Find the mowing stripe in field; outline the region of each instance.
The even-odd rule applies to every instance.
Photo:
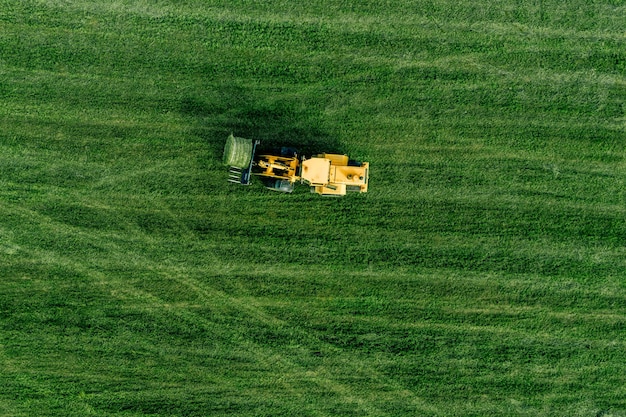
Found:
[[[1,378],[0,415],[312,415],[551,416],[622,415],[626,412],[624,375],[626,194],[624,8],[617,1],[496,1],[486,5],[467,0],[255,2],[232,0],[147,1],[28,0],[0,5],[0,362],[6,371]],[[371,164],[369,193],[323,200],[302,186],[289,195],[271,193],[255,182],[248,188],[228,185],[221,157],[228,134],[260,140],[263,148],[294,146],[304,155],[337,151]]]

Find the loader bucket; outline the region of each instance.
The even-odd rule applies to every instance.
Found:
[[[225,145],[223,160],[224,164],[232,167],[244,169],[249,168],[253,156],[254,148],[253,140],[238,137],[234,137],[232,133],[228,138]]]

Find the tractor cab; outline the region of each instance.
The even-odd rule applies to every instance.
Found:
[[[311,186],[312,191],[322,195],[333,196],[342,196],[349,192],[367,192],[369,163],[359,163],[349,160],[348,156],[336,154],[324,154],[302,161],[301,177],[302,181]]]

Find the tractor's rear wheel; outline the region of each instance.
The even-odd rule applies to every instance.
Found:
[[[268,178],[263,181],[266,188],[276,191],[281,192],[289,193],[293,192],[294,188],[294,184],[288,180],[282,179]]]

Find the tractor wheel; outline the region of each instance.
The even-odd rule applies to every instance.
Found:
[[[289,193],[293,192],[294,188],[294,184],[288,181],[289,180],[269,178],[264,181],[264,185],[269,189],[275,191]]]

